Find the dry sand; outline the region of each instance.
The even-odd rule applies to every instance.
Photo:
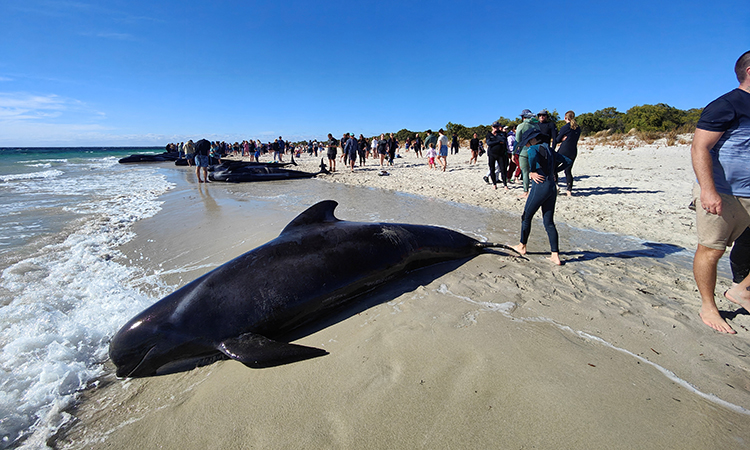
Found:
[[[184,373],[147,379],[117,380],[110,376],[85,394],[81,406],[72,412],[78,420],[55,444],[63,448],[238,448],[747,448],[750,444],[749,315],[720,300],[738,334],[723,336],[703,325],[698,316],[699,298],[685,256],[672,258],[695,245],[693,213],[687,209],[693,179],[687,146],[659,148],[655,145],[628,150],[599,147],[581,150],[573,172],[579,177],[573,198],[559,197],[556,220],[576,227],[634,236],[650,242],[625,251],[593,251],[586,241],[597,234],[599,241],[627,239],[561,227],[562,267],[553,267],[543,257],[549,249],[541,223],[535,223],[527,259],[488,253],[465,262],[444,264],[418,272],[375,293],[363,308],[297,342],[329,350],[329,356],[269,369],[251,370],[233,361],[225,361]],[[512,243],[517,239],[523,201],[516,199],[521,190],[495,191],[483,182],[486,158],[476,167],[467,165],[468,153],[464,148],[458,156],[448,156],[449,172],[430,171],[424,162],[407,153],[382,177],[379,166],[370,165],[351,174],[340,163],[339,171],[323,180],[404,192],[510,212],[487,238]],[[208,186],[223,209],[219,218],[205,202],[180,213],[161,213],[144,225],[150,233],[139,232],[139,241],[124,251],[158,261],[164,250],[144,242],[162,236],[176,256],[165,262],[165,270],[193,263],[196,275],[275,236],[257,235],[240,245],[228,238],[201,261],[187,252],[191,244],[167,238],[165,230],[179,230],[188,214],[196,218],[200,237],[225,228],[237,235],[236,220],[249,214],[228,199],[232,194],[216,184]],[[320,161],[302,156],[300,165],[311,172]],[[717,293],[730,282],[722,277]],[[176,191],[171,197],[196,195]]]

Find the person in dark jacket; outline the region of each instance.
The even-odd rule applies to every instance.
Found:
[[[497,172],[500,172],[503,184],[506,190],[508,189],[507,182],[507,175],[506,175],[508,163],[507,144],[507,135],[501,129],[501,125],[497,122],[492,123],[492,131],[487,134],[486,138],[488,161],[490,171],[489,175],[494,189],[497,189]]]
[[[452,134],[451,150],[451,154],[457,154],[459,150],[459,143],[458,138],[456,134]]]
[[[211,145],[209,141],[205,139],[202,139],[195,143],[195,154],[196,174],[199,183],[209,183],[208,176],[209,154],[211,149]],[[203,180],[201,180],[201,171],[203,174]]]
[[[361,133],[360,135],[358,145],[359,167],[366,165],[366,159],[367,149],[369,148],[369,144],[365,137]]]
[[[415,156],[419,158],[423,157],[422,152],[422,148],[423,144],[419,134],[416,134],[415,138],[413,142],[413,147],[415,154]]]
[[[477,133],[473,133],[473,137],[470,141],[470,145],[471,157],[469,163],[473,164],[477,163],[478,154],[479,150],[479,141]]]
[[[390,136],[388,140],[388,147],[389,165],[391,165],[392,167],[394,161],[399,144],[393,133],[390,133]]]
[[[556,140],[560,145],[558,153],[567,157],[571,160],[571,165],[564,169],[567,187],[566,194],[572,196],[573,179],[572,170],[572,166],[577,156],[577,144],[582,130],[575,120],[575,113],[572,111],[567,111],[564,116],[566,124],[560,130],[557,136]]]
[[[537,115],[539,122],[539,128],[542,135],[540,138],[543,142],[545,142],[549,145],[551,150],[555,151],[557,132],[557,128],[555,123],[550,120],[549,113],[546,109],[542,109]],[[544,135],[548,138],[545,140]]]

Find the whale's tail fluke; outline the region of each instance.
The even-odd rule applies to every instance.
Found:
[[[484,242],[479,242],[478,241],[477,246],[482,249],[493,248],[500,248],[512,251],[520,256],[522,256],[517,250],[512,247],[505,244],[498,243]]]

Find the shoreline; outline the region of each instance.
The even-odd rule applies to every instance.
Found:
[[[139,445],[177,449],[206,447],[345,448],[431,448],[504,446],[650,448],[668,446],[741,448],[750,438],[750,416],[693,392],[689,387],[750,410],[750,389],[745,354],[750,317],[738,314],[732,321],[739,334],[729,338],[711,331],[697,317],[699,302],[690,271],[671,259],[675,241],[640,242],[621,236],[623,250],[609,248],[608,239],[590,241],[590,234],[558,223],[566,265],[554,268],[543,258],[549,248],[541,223],[534,222],[527,260],[489,253],[453,265],[433,267],[378,289],[367,302],[371,306],[294,342],[328,349],[325,357],[269,369],[253,370],[233,361],[223,361],[185,373],[147,379],[116,380],[111,374],[96,388],[83,393],[85,400],[72,412],[78,421],[57,440],[59,448],[121,448]],[[163,211],[138,226],[137,238],[123,251],[132,258],[139,257],[159,268],[170,284],[181,284],[274,237],[301,209],[286,204],[260,226],[247,229],[239,225],[253,214],[247,203],[261,197],[300,195],[307,204],[317,197],[340,196],[337,217],[346,220],[401,220],[405,217],[479,233],[487,240],[517,239],[523,201],[515,200],[517,189],[502,198],[481,180],[486,167],[455,167],[455,172],[429,174],[427,167],[401,167],[398,160],[390,176],[378,177],[379,168],[352,174],[340,172],[303,185],[301,180],[258,193],[261,188],[214,183],[201,188],[188,170]],[[471,201],[493,200],[509,210],[485,207],[478,211],[452,207],[451,199],[405,198],[399,192],[424,195],[426,185],[434,197],[453,188]],[[657,240],[633,213],[623,215],[628,224],[613,223],[648,241]],[[601,198],[609,193],[569,198],[592,203],[587,210],[608,211]],[[177,237],[189,228],[196,228],[188,243]],[[301,171],[316,161],[305,156],[299,162]],[[612,179],[627,179],[628,169],[610,169],[619,173]],[[193,200],[182,211],[172,199]],[[734,310],[728,302],[718,302],[721,310]],[[185,225],[185,217],[195,217],[197,225]],[[653,202],[657,195],[642,195],[643,202]],[[389,188],[400,183],[408,186],[399,190]],[[445,176],[455,175],[448,187]],[[730,281],[721,279],[717,290]]]

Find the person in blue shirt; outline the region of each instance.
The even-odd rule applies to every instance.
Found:
[[[557,187],[555,179],[555,174],[572,163],[570,159],[551,150],[545,136],[537,128],[524,133],[522,140],[518,145],[526,150],[529,163],[529,177],[531,181],[531,185],[522,216],[520,243],[513,248],[520,254],[525,256],[533,218],[537,211],[541,208],[543,215],[543,221],[548,237],[551,249],[550,261],[558,266],[562,264],[559,255],[558,235],[554,221],[554,213],[557,195]],[[544,136],[545,143],[540,140]]]
[[[353,134],[351,136],[348,132],[345,136],[347,140],[344,147],[344,152],[346,153],[350,167],[352,172],[354,171],[355,164],[357,160],[358,146],[358,142],[355,138]]]
[[[694,276],[702,301],[700,316],[704,323],[717,331],[732,334],[736,333],[720,314],[716,305],[714,295],[717,277],[717,264],[727,248],[750,226],[750,50],[737,59],[735,70],[739,87],[723,95],[705,107],[697,124],[691,150],[692,162],[697,181],[693,189],[693,198],[696,208],[696,222],[699,242],[694,258],[693,268]],[[724,293],[725,298],[750,311],[750,277],[746,276],[744,280]]]

